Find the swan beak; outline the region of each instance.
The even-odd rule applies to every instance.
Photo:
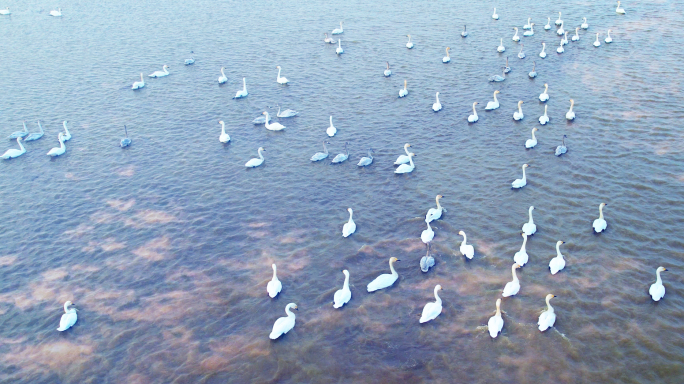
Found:
[[[667,267],[666,269],[665,267],[664,271],[668,271]]]
[[[565,244],[565,242],[563,241],[560,243]]]
[[[397,259],[396,261],[402,261],[398,259]]]

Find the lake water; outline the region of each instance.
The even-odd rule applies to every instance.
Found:
[[[496,4],[443,1],[419,2],[180,2],[69,2],[62,4],[63,18],[48,17],[52,4],[33,0],[4,3],[14,14],[0,17],[2,40],[0,122],[4,136],[40,120],[47,134],[17,159],[0,162],[1,230],[0,235],[0,381],[18,383],[157,383],[334,382],[681,383],[684,376],[684,254],[683,227],[684,153],[680,37],[682,1],[624,2],[627,15],[617,16],[614,2],[569,1],[559,5],[501,1]],[[485,327],[509,274],[529,205],[533,205],[538,232],[528,240],[529,263],[519,271],[521,293],[502,302],[504,329],[498,339],[491,339]],[[423,217],[438,193],[447,212],[434,225],[434,269],[421,273]],[[568,32],[588,17],[589,29],[557,55],[559,36],[542,28],[549,16],[554,23],[560,10]],[[301,112],[299,117],[279,120],[288,128],[276,133],[251,123],[262,111],[276,112],[275,104]],[[273,324],[290,301],[299,304],[296,327],[279,341],[268,339]],[[368,294],[365,285],[387,269],[390,256],[398,257],[399,281],[391,288]],[[443,313],[435,320],[421,326],[417,321],[436,284],[442,284]],[[332,158],[349,141],[350,160],[337,166],[307,160],[329,139]],[[412,143],[417,167],[412,174],[395,176],[393,163],[405,143]],[[555,327],[541,334],[535,326],[547,293],[554,293]],[[55,145],[62,120],[68,120],[72,136],[65,155],[53,159],[44,154]],[[350,270],[352,300],[340,310],[332,309],[332,295],[343,283],[342,269]],[[80,317],[73,330],[56,332],[65,300],[76,302]],[[512,42],[513,26],[521,28],[529,16],[535,24],[535,36],[521,38],[527,58],[518,60],[519,43]],[[662,274],[668,294],[657,304],[647,294],[660,264],[671,270]],[[341,57],[322,39],[344,19]],[[568,266],[556,276],[547,271],[558,239]],[[265,294],[274,261],[284,288],[274,301]],[[159,79],[145,78],[146,88],[132,92],[131,83],[167,64],[172,75]],[[608,230],[597,236],[590,227],[604,201]],[[523,162],[530,164],[526,188],[510,190]],[[473,261],[458,252],[463,229],[476,250]],[[246,170],[244,165],[262,145],[266,150],[264,166]],[[503,83],[489,83],[486,78],[499,72],[507,56],[512,70]],[[537,98],[549,83],[548,125],[538,125],[544,106]],[[358,231],[347,239],[340,235],[352,206]],[[375,163],[365,169],[355,166],[370,146],[375,149]],[[134,142],[129,149],[117,148],[125,123]],[[487,113],[483,108],[498,88],[501,108]],[[523,148],[532,128],[539,127],[536,149]],[[220,120],[225,120],[231,144],[219,144]],[[559,158],[552,153],[566,133],[568,153]],[[479,101],[477,124],[466,123],[474,101]],[[518,100],[524,101],[522,122],[511,119]],[[564,120],[571,98],[575,100],[576,121]],[[325,135],[330,114],[339,133],[331,139]],[[247,78],[248,98],[232,100]],[[439,92],[443,111],[432,113],[435,92]],[[277,64],[290,85],[276,84]],[[446,46],[451,47],[451,64],[441,63]],[[406,78],[410,95],[396,97]],[[547,42],[547,59],[538,58],[542,42]],[[216,84],[223,66],[229,82]],[[592,47],[596,32],[601,32],[601,47]],[[194,50],[195,65],[182,65]],[[602,43],[609,27],[614,43]],[[528,78],[534,60],[539,77]],[[389,60],[392,77],[381,76]],[[409,33],[416,48],[404,48]],[[502,37],[507,52],[495,52]],[[501,20],[490,19],[494,5]],[[459,37],[465,23],[470,37]]]

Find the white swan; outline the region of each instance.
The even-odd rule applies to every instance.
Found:
[[[191,65],[195,63],[195,60],[193,56],[191,55],[191,58],[187,59],[185,59],[184,64],[187,65]],[[192,50],[191,53],[191,54],[195,54],[194,53]]]
[[[474,102],[472,106],[473,110],[473,114],[468,117],[468,122],[472,123],[477,122],[479,118],[478,117],[475,107],[478,103],[479,102]],[[496,98],[496,94],[494,94],[495,99]]]
[[[603,215],[603,208],[608,204],[604,203],[599,204],[600,217],[593,221],[593,228],[596,233],[599,233],[603,231],[607,228],[607,223]]]
[[[144,79],[143,78],[143,74],[141,73],[140,75],[141,81],[137,81],[133,83],[131,89],[139,89],[144,87],[145,85]]]
[[[609,28],[607,31],[607,36],[604,41],[606,41],[604,42],[608,44],[613,42],[612,38],[610,37],[610,33],[611,31]]]
[[[574,36],[570,39],[573,41],[579,41],[580,37],[578,33],[578,32],[580,28],[576,28],[575,33],[576,31],[575,36]]]
[[[562,241],[558,241],[556,244],[557,255],[549,262],[549,266],[551,274],[555,274],[564,269],[566,263],[564,258],[559,249],[560,245],[565,243]]]
[[[394,165],[397,165],[409,163],[410,159],[408,148],[412,146],[408,143],[404,144],[404,148],[406,155],[400,155],[394,163]]]
[[[501,38],[500,44],[497,48],[497,52],[502,53],[505,51],[505,47],[503,45],[503,39]]]
[[[345,304],[349,302],[351,298],[351,292],[349,286],[349,273],[347,269],[342,271],[345,276],[345,278],[342,289],[336,291],[334,295],[333,308],[341,308]]]
[[[449,53],[450,47],[447,47],[446,50],[446,55],[447,56],[443,57],[443,63],[448,63],[450,62],[450,58]]]
[[[437,195],[435,199],[436,201],[437,208],[430,208],[427,213],[425,219],[428,223],[441,218],[443,211],[445,211],[441,205],[440,204],[440,199],[444,197],[441,195]]]
[[[420,267],[422,272],[428,272],[430,267],[434,266],[435,262],[434,258],[430,255],[430,244],[429,242],[426,246],[427,250],[426,255],[421,258],[420,263]]]
[[[261,114],[265,115],[265,128],[272,131],[279,131],[285,129],[286,127],[279,123],[278,122],[270,123],[269,122],[270,119],[267,111],[265,111]]]
[[[531,236],[536,233],[536,226],[533,220],[533,217],[532,212],[535,208],[531,205],[528,211],[529,218],[528,222],[523,225],[522,228],[523,233],[528,236]]]
[[[522,120],[524,117],[521,107],[521,106],[523,103],[522,99],[521,101],[518,102],[518,111],[514,112],[513,116],[514,120]]]
[[[29,131],[27,127],[26,128],[26,123],[27,122],[23,121],[23,131],[16,131],[11,134],[8,138],[9,140],[15,139],[20,137],[23,138],[29,135]]]
[[[547,54],[545,52],[545,44],[543,41],[542,45],[542,49],[540,53],[539,54],[540,57],[542,58],[546,58]]]
[[[341,34],[344,32],[343,27],[343,23],[341,20],[340,24],[340,28],[338,30],[337,28],[332,31],[332,35]]]
[[[548,308],[540,314],[538,322],[538,326],[539,330],[543,332],[554,325],[556,318],[554,308],[550,304],[550,299],[556,297],[556,296],[552,294],[548,294],[546,297],[546,303]]]
[[[65,313],[61,317],[59,326],[58,331],[65,331],[74,325],[77,321],[77,310],[74,308],[69,308],[69,306],[75,305],[70,301],[66,301],[64,305],[64,309]]]
[[[496,95],[500,93],[500,91],[499,90],[495,90],[493,94],[494,101],[492,101],[488,102],[485,108],[485,110],[491,110],[498,109],[499,107],[499,103],[497,99]]]
[[[466,25],[464,25],[464,29],[462,33],[461,34],[462,37],[464,38],[468,36],[468,34],[467,30]]]
[[[520,289],[520,284],[516,274],[516,269],[521,267],[518,263],[513,264],[511,269],[512,271],[513,280],[505,285],[502,295],[504,297],[508,297],[516,295]]]
[[[545,102],[549,100],[548,89],[548,85],[546,82],[544,85],[545,89],[539,96],[539,100],[543,102]]]
[[[587,22],[587,18],[585,16],[583,19],[583,22],[580,27],[585,30],[588,29],[588,25],[589,26]]]
[[[568,31],[566,31],[564,32],[564,36],[561,40],[561,45],[563,46],[569,44],[567,37]]]
[[[221,76],[218,77],[218,82],[219,84],[223,84],[227,82],[227,78],[224,72],[225,67],[221,67],[220,72],[221,72]]]
[[[550,30],[551,28],[550,21],[550,17],[547,17],[547,23],[544,27],[545,30]]]
[[[401,174],[405,173],[409,173],[413,171],[415,167],[412,158],[416,156],[414,153],[410,153],[409,156],[409,164],[402,164],[398,167],[396,168],[394,173]]]
[[[491,82],[501,82],[505,80],[505,74],[506,72],[504,67],[502,76],[496,75],[494,75],[490,76],[488,80]]]
[[[261,165],[264,161],[264,158],[262,152],[266,150],[262,147],[261,146],[258,150],[258,154],[259,158],[254,158],[248,161],[245,165],[246,167],[251,168],[257,167]]]
[[[347,160],[349,156],[349,153],[347,148],[348,146],[348,142],[345,142],[345,144],[344,149],[346,153],[341,153],[335,156],[333,160],[332,161],[333,164],[340,163],[341,163]]]
[[[437,102],[433,103],[432,110],[436,112],[442,109],[442,106],[439,100],[439,92],[437,92],[436,95],[436,101]]]
[[[515,253],[514,258],[514,262],[522,267],[523,266],[528,262],[529,257],[526,251],[526,245],[528,237],[525,233],[522,233],[523,241],[522,245],[519,251]]]
[[[329,121],[330,121],[330,125],[326,130],[326,132],[329,137],[333,137],[337,132],[337,130],[334,126],[332,120],[332,116],[330,116]]]
[[[574,100],[572,99],[570,99],[570,103],[571,103],[569,111],[566,114],[566,119],[569,120],[574,120],[575,118],[575,113],[573,112]]]
[[[324,152],[320,152],[316,153],[312,156],[310,160],[313,162],[319,161],[324,159],[328,157],[329,154],[326,145],[331,143],[324,141],[323,140]]]
[[[667,269],[661,266],[662,267],[657,268],[656,273],[657,279],[655,283],[651,285],[649,289],[649,293],[654,301],[658,301],[664,297],[665,293],[665,288],[663,284],[662,285],[661,275],[660,275],[662,271],[668,271]]]
[[[272,264],[273,275],[271,281],[269,281],[267,285],[267,289],[268,295],[272,298],[274,298],[281,292],[282,288],[282,284],[277,277],[277,273],[276,264]]]
[[[408,81],[404,80],[404,88],[399,90],[399,98],[407,96],[408,92],[407,89],[407,82]]]
[[[530,30],[523,33],[523,36],[530,37],[528,36],[533,36],[534,34],[533,26],[536,24],[532,22]]]
[[[374,152],[372,148],[369,148],[368,153],[368,157],[362,157],[357,165],[357,166],[361,167],[370,165],[373,161],[373,158],[372,153]]]
[[[412,49],[414,46],[414,45],[411,41],[411,35],[407,35],[407,36],[409,39],[406,45],[406,46],[408,49]]]
[[[391,76],[392,72],[390,69],[389,64],[390,63],[386,62],[386,69],[383,74],[384,74],[385,77],[387,77]]]
[[[490,318],[488,322],[488,329],[491,337],[496,338],[501,331],[504,323],[502,318],[500,309],[501,299],[499,298],[496,302],[496,311],[495,315]]]
[[[598,47],[602,44],[600,42],[599,39],[599,34],[601,33],[596,33],[596,40],[593,44],[593,46]]]
[[[421,240],[425,243],[427,244],[431,242],[434,238],[434,232],[431,227],[429,222],[426,220],[427,225],[427,229],[421,232]]]
[[[54,157],[59,156],[65,153],[66,148],[64,144],[64,140],[63,133],[60,132],[58,135],[58,140],[60,144],[60,147],[56,147],[51,149],[46,155],[50,156]]]
[[[248,92],[246,88],[246,78],[243,78],[243,89],[239,91],[236,92],[236,94],[233,99],[243,98],[248,96]]]
[[[39,139],[43,137],[44,133],[44,129],[43,131],[42,126],[40,123],[40,121],[37,121],[37,123],[39,127],[40,132],[36,133],[32,133],[25,137],[24,139],[25,143],[27,141],[34,141]]]
[[[225,125],[224,121],[219,121],[219,124],[221,124],[221,133],[219,139],[220,142],[223,143],[228,143],[230,140],[230,136],[226,133],[225,129]]]
[[[564,35],[565,31],[563,28],[563,24],[561,21],[561,24],[558,30],[557,31],[557,35],[561,36]]]
[[[6,9],[0,9],[0,15],[11,15],[11,13],[9,7],[6,7]]]
[[[170,68],[166,65],[163,65],[163,67],[161,71],[156,71],[149,75],[148,76],[148,77],[155,78],[164,77],[169,75],[168,69]]]
[[[336,41],[332,38],[330,36],[329,38],[327,33],[324,33],[325,36],[324,41],[325,43],[334,44]]]
[[[624,9],[620,7],[621,2],[619,1],[617,1],[616,13],[619,14],[624,14],[626,13]]]
[[[557,49],[557,53],[562,54],[560,53],[564,53],[563,43],[563,39],[562,41],[561,39],[559,47]]]
[[[395,257],[391,257],[389,260],[389,264],[391,272],[391,274],[382,274],[374,279],[374,280],[367,285],[367,291],[372,292],[377,290],[386,288],[392,286],[398,278],[398,274],[395,270],[393,266],[394,262],[401,261]]]
[[[528,24],[526,24],[522,27],[524,30],[528,30],[531,29],[531,25],[530,24],[531,18],[528,18],[527,23]]]
[[[297,116],[298,112],[290,109],[286,109],[285,111],[281,112],[281,109],[279,105],[277,105],[278,107],[278,111],[276,115],[277,117],[281,118],[285,118]]]
[[[533,68],[531,72],[529,72],[528,76],[531,78],[535,78],[537,76],[536,67],[536,62],[533,62]]]
[[[467,244],[467,237],[464,231],[460,230],[462,231],[459,231],[459,235],[463,236],[463,240],[461,243],[459,250],[462,254],[463,255],[469,259],[473,259],[474,255],[474,247],[471,245]]]
[[[526,139],[525,146],[528,149],[534,148],[537,144],[537,140],[535,136],[535,132],[538,131],[538,128],[534,127],[531,132],[532,138],[527,140]]]
[[[549,122],[549,118],[547,112],[548,105],[546,105],[544,106],[545,110],[544,115],[542,115],[539,119],[540,124],[543,125],[547,124]]]
[[[65,132],[63,137],[65,142],[71,139],[72,136],[71,135],[68,129],[67,125],[67,121],[63,121],[63,125]]]
[[[525,169],[530,166],[527,164],[523,164],[522,169],[523,176],[521,179],[517,179],[515,180],[511,183],[512,187],[516,189],[524,187],[526,184],[526,178]]]
[[[556,156],[560,156],[565,153],[567,152],[567,148],[565,144],[565,138],[567,138],[567,135],[563,135],[562,142],[562,144],[556,148],[555,154]]]
[[[291,309],[299,310],[295,303],[290,303],[286,306],[285,311],[287,316],[279,318],[275,321],[272,331],[269,336],[270,339],[274,340],[287,333],[294,328],[296,318],[295,314],[291,312]]]
[[[496,13],[496,9],[495,7],[492,15],[492,19],[497,20],[499,19],[499,15]]]
[[[343,225],[343,237],[347,237],[354,233],[356,229],[356,225],[352,218],[353,214],[353,212],[352,208],[348,208],[347,211],[349,212],[350,216],[348,222]]]
[[[17,137],[16,139],[20,149],[8,149],[0,158],[5,159],[5,160],[18,157],[24,154],[26,151],[22,144],[23,138],[21,137]],[[62,134],[60,133],[60,139],[61,141],[61,136]]]
[[[49,14],[50,16],[57,17],[61,17],[62,15],[61,8],[56,9],[58,10],[51,10]]]
[[[442,309],[442,301],[437,292],[442,289],[441,285],[436,285],[434,289],[435,302],[429,302],[424,306],[420,320],[419,319],[420,323],[424,323],[434,319],[441,313]]]
[[[524,52],[523,51],[524,44],[521,44],[520,49],[520,53],[519,51],[518,56],[520,59],[524,59],[526,56]]]
[[[520,41],[520,37],[518,35],[518,28],[516,27],[512,28],[515,30],[514,37],[513,35],[512,39],[514,42],[518,42]]]
[[[288,79],[280,76],[281,72],[281,67],[279,66],[275,67],[278,69],[277,79],[277,83],[282,84],[284,84],[283,85],[288,83]]]

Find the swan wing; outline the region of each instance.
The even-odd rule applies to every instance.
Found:
[[[391,274],[382,274],[375,279],[370,283],[368,284],[367,289],[368,292],[371,292],[382,289],[392,286],[398,277]]]
[[[649,293],[654,301],[658,301],[663,298],[665,293],[665,289],[664,285],[655,283],[651,285],[649,289]]]
[[[555,322],[556,316],[554,312],[550,312],[547,310],[542,313],[539,318],[538,324],[539,328],[540,331],[544,331],[553,326]]]
[[[519,283],[515,281],[510,281],[512,282],[508,282],[504,288],[502,297],[507,297],[515,295],[519,292],[520,288],[520,284]]]
[[[348,303],[351,298],[351,291],[349,290],[341,289],[337,291],[336,291],[334,295],[334,308],[339,308],[343,306],[344,304]]]
[[[440,304],[433,302],[429,302],[424,306],[422,314],[420,319],[420,323],[424,323],[434,319],[440,314],[442,310],[442,306]]]
[[[74,325],[76,323],[77,319],[77,315],[75,311],[74,312],[68,313],[63,314],[60,320],[60,325],[58,329],[56,330],[60,331],[64,331],[68,329]]]
[[[515,263],[520,264],[518,265],[523,266],[527,263],[528,259],[528,255],[527,253],[523,251],[520,251],[515,253],[514,258]]]
[[[555,274],[565,268],[565,260],[561,258],[557,257],[555,257],[550,261],[549,266],[552,274]]]
[[[405,155],[400,155],[394,163],[396,165],[404,164],[409,163],[410,159],[409,156]]]
[[[278,318],[274,324],[273,329],[270,335],[270,339],[276,339],[282,335],[287,333],[294,327],[295,323],[294,318],[286,317]]]
[[[502,318],[499,314],[499,316],[495,315],[490,318],[488,322],[488,328],[490,335],[492,338],[496,338],[501,331],[504,323]]]
[[[268,283],[267,287],[267,291],[269,295],[271,298],[275,298],[281,291],[282,287],[282,283],[278,280],[272,280]]]

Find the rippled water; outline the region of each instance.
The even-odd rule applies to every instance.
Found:
[[[492,4],[446,2],[362,2],[295,4],[284,2],[70,2],[62,5],[63,19],[49,18],[50,5],[31,0],[11,7],[13,15],[0,17],[2,90],[0,121],[4,136],[40,119],[47,133],[20,158],[0,163],[1,221],[0,240],[0,381],[25,383],[422,382],[680,382],[684,376],[682,196],[684,181],[679,36],[682,2],[625,3],[626,16],[616,16],[614,4],[570,1],[559,5],[498,1],[499,22],[491,20]],[[507,281],[529,205],[534,205],[538,232],[528,242],[529,263],[519,273],[521,293],[503,301],[504,332],[493,341],[484,328]],[[425,213],[439,193],[448,212],[434,225],[436,266],[426,274],[419,272]],[[351,160],[338,166],[307,161],[321,146],[331,114],[338,131],[330,146],[333,156],[349,141]],[[590,27],[560,55],[554,53],[560,37],[541,27],[560,10],[570,32],[587,16]],[[270,132],[250,121],[276,104],[300,111],[300,117],[282,120],[284,132]],[[267,338],[272,326],[289,301],[299,304],[296,328],[276,343]],[[378,274],[387,272],[390,256],[398,257],[399,281],[391,288],[368,295],[364,286]],[[419,326],[418,318],[436,283],[443,286],[444,311],[435,321]],[[555,293],[556,327],[540,334],[535,323],[548,293]],[[417,155],[414,173],[395,176],[392,163],[408,141]],[[77,326],[65,333],[55,332],[65,300],[74,300],[80,311]],[[332,310],[332,295],[343,283],[342,269],[350,270],[353,300],[341,310]],[[62,157],[47,158],[63,120],[69,120],[73,137]],[[512,27],[521,27],[529,16],[536,24],[534,37],[523,37],[527,59],[518,60]],[[657,304],[646,293],[660,264],[671,270],[662,274],[668,294]],[[172,67],[169,78],[147,80],[141,92],[129,90],[137,75],[161,69],[163,63]],[[274,301],[265,294],[272,261],[278,264],[283,291]],[[321,39],[344,19],[341,57]],[[568,267],[554,277],[547,271],[559,239]],[[606,202],[607,231],[599,236],[591,232],[600,202]],[[524,162],[530,163],[528,184],[522,191],[509,189]],[[548,82],[550,124],[538,126],[544,106],[536,99]],[[459,255],[461,229],[477,250],[472,262]],[[592,33],[612,28],[613,44],[594,48]],[[504,83],[487,83],[509,56],[512,71]],[[266,149],[264,166],[248,170],[243,167],[261,145]],[[351,206],[358,231],[346,240],[340,235]],[[376,150],[373,166],[361,170],[354,165],[370,146]],[[126,123],[134,143],[127,151],[116,147]],[[482,108],[497,88],[502,108],[486,113]],[[466,122],[472,102],[480,101],[480,121],[471,126]],[[232,142],[220,145],[218,120],[225,120]],[[552,152],[566,133],[569,152],[559,159]],[[522,146],[536,125],[539,144],[531,151]],[[231,100],[246,76],[249,98]],[[570,98],[575,100],[576,121],[564,120]],[[281,65],[289,86],[276,85],[276,65]],[[523,101],[524,121],[512,120],[518,99]],[[437,114],[430,110],[437,90],[444,108]],[[451,64],[441,64],[445,46],[451,46]],[[406,78],[410,96],[396,98]],[[545,61],[537,56],[543,40],[548,46]],[[383,78],[384,62],[389,61],[394,75]],[[228,84],[215,83],[225,65]],[[527,78],[534,60],[540,77]],[[181,65],[193,50],[196,65]],[[507,52],[494,51],[502,36]],[[403,47],[410,32],[415,49]],[[471,36],[459,37],[464,23]]]

